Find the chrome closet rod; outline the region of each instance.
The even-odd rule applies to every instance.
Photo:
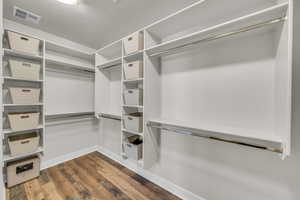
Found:
[[[95,116],[94,112],[80,112],[76,113],[65,113],[61,114],[47,115],[45,117],[46,120],[64,119],[73,118],[80,118],[93,117]]]
[[[99,113],[99,117],[109,119],[120,121],[121,121],[121,117],[113,115],[101,113],[100,115]]]
[[[283,153],[283,150],[278,148],[262,146],[262,145],[248,143],[234,140],[226,139],[218,137],[197,133],[192,130],[185,128],[180,129],[178,128],[173,128],[167,127],[160,125],[153,125],[150,121],[149,123],[148,121],[147,126],[154,128],[177,133],[185,135],[189,135],[207,139],[224,142],[234,144],[250,147],[262,150],[264,150],[279,153]],[[211,131],[199,130],[202,131],[209,132]]]
[[[149,55],[150,57],[157,56],[168,53],[171,51],[182,48],[190,46],[196,45],[203,42],[207,42],[220,39],[223,38],[233,36],[242,33],[257,29],[263,28],[263,27],[272,25],[278,23],[284,22],[288,18],[285,16],[283,17],[281,17],[270,20],[260,23],[252,25],[236,30],[225,33],[214,35],[208,37],[197,41],[182,45],[166,50],[160,51]]]

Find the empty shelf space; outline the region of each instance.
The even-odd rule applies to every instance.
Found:
[[[6,154],[3,155],[3,162],[8,162],[16,160],[27,157],[37,154],[38,154],[43,152],[43,148],[41,147],[40,147],[34,152],[33,152],[25,154],[15,156],[11,156]]]
[[[118,58],[116,58],[108,61],[104,63],[99,65],[98,68],[101,69],[107,69],[113,67],[117,67],[117,66],[121,67],[122,62],[122,58],[120,57]]]
[[[146,51],[149,56],[158,56],[163,54],[168,53],[173,50],[197,44],[201,42],[206,42],[227,37],[240,33],[273,25],[277,24],[284,21],[286,16],[287,9],[289,4],[287,3],[283,3],[248,15],[217,25],[207,28],[203,30],[186,35],[182,37],[159,44],[155,46],[149,47]]]
[[[43,129],[43,126],[41,125],[40,124],[37,128],[33,129],[24,130],[20,131],[14,131],[11,129],[5,129],[1,132],[5,135],[6,134],[8,134],[20,132],[29,131]]]
[[[73,62],[68,62],[67,59],[62,60],[60,59],[55,59],[49,56],[47,56],[46,59],[46,65],[48,65],[47,68],[50,65],[54,65],[64,67],[62,68],[67,68],[71,69],[80,70],[88,72],[93,72],[95,71],[92,65],[86,64],[84,63],[80,64]]]
[[[46,41],[45,40],[46,48],[46,52],[49,51],[58,52],[56,53],[64,54],[69,56],[76,57],[89,61],[92,61],[93,55],[92,53],[88,52],[81,51],[77,49],[70,47],[63,46],[54,42]]]
[[[179,122],[171,122],[164,120],[151,120],[147,122],[147,126],[177,133],[185,135],[189,135],[196,136],[208,139],[231,143],[262,149],[271,151],[279,153],[282,153],[283,141],[279,138],[273,137],[265,138],[261,138],[257,136],[262,135],[255,131],[247,130],[239,128],[225,127],[218,126],[214,127],[205,125],[201,126],[195,126],[186,124]]]
[[[123,128],[122,131],[123,132],[124,132],[136,135],[143,136],[143,133],[138,132],[129,130]]]
[[[16,57],[20,57],[25,59],[36,60],[42,60],[43,58],[43,56],[39,55],[32,54],[24,52],[18,51],[11,49],[5,49],[4,47],[3,52],[4,50],[4,55],[14,56]]]
[[[42,80],[32,80],[22,79],[6,76],[4,76],[3,79],[6,80],[17,81],[32,82],[36,82],[40,83],[44,81]]]

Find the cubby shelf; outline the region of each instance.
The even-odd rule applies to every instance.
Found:
[[[124,56],[124,60],[128,61],[129,62],[137,60],[140,60],[142,58],[144,50],[142,50],[138,51],[138,52],[127,55]]]
[[[9,162],[13,161],[27,157],[35,155],[43,152],[43,149],[44,148],[40,147],[34,152],[33,152],[25,154],[15,156],[11,156],[6,154],[3,155],[3,162]]]
[[[149,56],[158,56],[176,49],[185,47],[189,45],[193,45],[203,42],[210,41],[228,36],[229,36],[235,32],[241,33],[250,30],[254,25],[258,25],[257,28],[262,28],[263,24],[271,26],[278,24],[275,22],[283,22],[279,19],[286,17],[286,12],[288,8],[289,3],[284,3],[271,7],[248,15],[235,19],[231,20],[227,22],[210,27],[175,39],[147,48],[146,51]],[[271,23],[273,19],[275,23]]]
[[[30,82],[34,82],[41,83],[44,81],[42,80],[30,80],[17,78],[6,76],[4,76],[3,79],[6,80],[11,81],[15,81]]]
[[[128,83],[129,84],[133,83],[132,84],[140,83],[144,81],[144,78],[137,78],[139,79],[125,80],[122,82],[126,84]]]
[[[3,51],[4,51],[4,55],[14,56],[16,57],[20,57],[25,59],[36,60],[40,61],[43,60],[43,56],[39,55],[32,54],[24,52],[18,51],[12,49],[8,49],[4,48]]]
[[[37,128],[33,129],[24,130],[20,131],[14,131],[11,129],[4,129],[2,132],[4,135],[14,133],[28,131],[38,130],[43,129],[43,125],[39,125]]]
[[[143,137],[144,134],[139,132],[133,131],[123,128],[122,131],[123,132],[130,133],[131,134],[138,135]]]
[[[123,107],[130,108],[137,108],[141,109],[145,107],[144,106],[138,105],[123,105]]]
[[[38,104],[3,104],[4,107],[19,107],[34,106],[42,106],[45,104],[41,103],[36,103]]]

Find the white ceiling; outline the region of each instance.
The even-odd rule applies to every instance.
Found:
[[[119,3],[115,4],[113,0],[81,0],[80,4],[75,6],[62,4],[55,0],[4,0],[4,17],[11,20],[51,33],[96,49],[98,49],[104,45],[121,38],[151,23],[176,11],[198,0],[119,0]],[[42,16],[42,19],[39,25],[30,24],[19,20],[13,17],[13,5],[22,8]]]

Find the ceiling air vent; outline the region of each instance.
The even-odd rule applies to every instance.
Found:
[[[33,23],[37,24],[39,23],[41,18],[40,16],[33,13],[24,9],[19,8],[15,6],[14,8],[14,12],[13,15],[17,18],[21,20],[27,21]]]

